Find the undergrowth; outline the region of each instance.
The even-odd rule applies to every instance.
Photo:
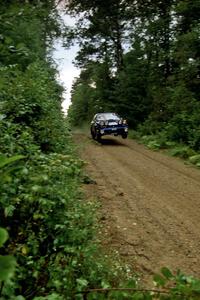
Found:
[[[188,145],[181,143],[174,142],[169,140],[166,135],[165,132],[162,132],[155,134],[144,135],[138,131],[130,130],[129,137],[138,140],[138,142],[145,144],[149,149],[154,150],[167,150],[168,155],[179,157],[198,167],[200,167],[200,152],[197,151],[192,148]]]
[[[175,275],[168,268],[162,268],[161,273],[153,277],[155,288],[147,289],[141,288],[135,278],[118,259],[104,256],[97,239],[99,228],[97,215],[98,203],[91,201],[86,201],[79,188],[81,183],[82,173],[81,169],[83,162],[73,155],[66,155],[54,153],[46,155],[38,152],[37,155],[28,160],[24,156],[7,157],[0,155],[0,175],[2,184],[0,189],[1,213],[1,226],[7,229],[0,228],[0,245],[1,249],[0,262],[0,299],[22,300],[29,299],[39,300],[96,299],[145,299],[149,300],[158,299],[174,300],[193,299],[200,299],[200,281],[190,276],[186,276],[179,271]]]

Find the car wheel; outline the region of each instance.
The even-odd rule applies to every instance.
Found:
[[[123,139],[126,139],[127,137],[127,133],[123,133],[122,136]]]
[[[95,139],[95,134],[96,136],[95,131],[94,133],[91,127],[91,133],[92,139]]]
[[[96,138],[99,143],[101,140],[101,134],[99,133],[97,133]]]
[[[91,131],[92,136],[94,140],[98,140],[98,134],[96,128],[94,128],[94,131]]]

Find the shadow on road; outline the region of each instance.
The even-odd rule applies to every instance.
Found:
[[[127,146],[123,143],[124,142],[117,139],[111,138],[102,138],[100,142],[98,143],[102,145],[103,145],[107,146],[105,145],[114,146]]]

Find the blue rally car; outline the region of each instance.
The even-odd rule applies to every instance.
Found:
[[[91,123],[91,135],[93,139],[100,140],[102,136],[107,135],[114,135],[116,136],[121,135],[123,139],[127,138],[128,134],[128,125],[126,120],[121,118],[118,114],[106,112],[107,113],[99,113],[95,115]]]

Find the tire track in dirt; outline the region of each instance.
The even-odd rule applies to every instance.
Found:
[[[102,204],[103,224],[105,232],[103,243],[105,247],[117,250],[122,257],[137,272],[141,273],[147,281],[150,275],[159,271],[164,265],[175,271],[179,269],[188,274],[200,276],[199,264],[200,260],[200,171],[187,165],[182,161],[167,156],[161,153],[151,151],[131,140],[122,141],[111,137],[104,139],[102,145],[95,143],[83,134],[75,134],[75,142],[86,146],[81,152],[82,158],[87,161],[87,171],[97,184],[87,186],[87,194],[98,196]]]

